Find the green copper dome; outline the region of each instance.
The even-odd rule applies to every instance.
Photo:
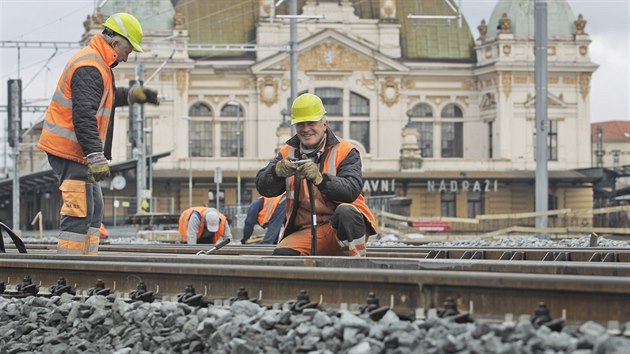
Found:
[[[487,37],[494,38],[498,31],[497,27],[502,16],[505,13],[511,21],[511,33],[517,36],[521,36],[534,37],[535,29],[535,0],[500,0],[495,7],[488,23],[488,30]],[[548,37],[570,37],[574,35],[576,31],[574,22],[576,18],[571,8],[566,0],[547,0],[548,33]]]
[[[175,11],[170,0],[137,0],[133,1],[125,0],[109,0],[99,9],[104,21],[112,14],[120,12],[126,12],[135,16],[141,24],[145,35],[148,31],[171,30],[173,26],[173,18]]]
[[[442,16],[456,15],[444,0],[396,0],[396,19],[392,22],[401,23],[400,41],[403,59],[412,60],[435,61],[450,60],[471,62],[476,60],[473,49],[474,41],[466,20],[462,14],[461,28],[457,20],[446,20],[408,19],[407,15]],[[355,13],[362,18],[373,18],[378,19],[380,15],[380,1],[376,0],[354,1]]]
[[[454,15],[453,11],[444,0],[396,0],[396,17],[391,19],[380,19],[381,23],[399,23],[401,27],[400,40],[403,60],[441,61],[445,60],[475,62],[475,55],[473,49],[474,41],[468,25],[463,17],[461,28],[456,20],[415,20],[407,19],[407,15]],[[259,18],[259,0],[236,1],[232,0],[179,0],[174,2],[176,10],[185,14],[185,26],[189,31],[190,43],[212,43],[216,44],[235,43],[256,43],[255,27]],[[350,1],[355,9],[355,14],[362,19],[379,19],[381,5],[379,0]],[[222,57],[239,56],[252,56],[252,53],[225,52],[190,52],[192,56]],[[276,9],[276,14],[288,14],[288,0]],[[301,11],[307,0],[297,0],[298,15]],[[337,2],[340,0],[318,0],[322,2]]]
[[[184,26],[188,30],[190,44],[232,44],[255,43],[256,25],[259,19],[260,0],[245,0],[241,1],[227,0],[108,0],[100,10],[104,18],[116,12],[129,12],[138,18],[145,32],[153,30],[169,30],[173,28],[173,17],[177,11],[184,15]],[[381,0],[351,1],[357,16],[362,19],[376,19],[383,23],[401,24],[399,41],[403,60],[433,61],[455,61],[472,62],[476,61],[473,49],[474,41],[466,20],[462,15],[461,27],[458,20],[420,20],[407,18],[408,14],[417,15],[442,16],[455,14],[445,0],[394,0],[396,7],[396,14],[394,18],[382,19],[380,14]],[[189,54],[193,57],[233,57],[254,56],[253,52],[204,52],[191,50]],[[288,0],[276,9],[276,14],[288,14]],[[495,12],[503,2],[507,8],[511,2],[517,3],[529,1],[506,0],[499,3]],[[297,0],[299,14],[307,0]],[[317,0],[321,2],[339,2],[339,0]]]

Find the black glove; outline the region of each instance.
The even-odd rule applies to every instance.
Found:
[[[88,164],[88,174],[90,182],[97,182],[105,179],[110,176],[110,170],[108,162],[104,156],[104,152],[97,152],[87,155],[86,157]]]
[[[310,161],[298,167],[298,172],[301,177],[312,181],[315,185],[319,185],[323,180],[323,176],[319,170],[318,165]]]
[[[155,105],[159,105],[159,100],[157,95],[157,91],[144,87],[136,87],[130,89],[129,96],[128,100],[130,105],[137,103],[139,104],[150,103]]]
[[[292,176],[297,172],[298,168],[298,166],[292,162],[296,159],[294,159],[289,157],[287,157],[276,163],[275,170],[277,176],[285,178]]]

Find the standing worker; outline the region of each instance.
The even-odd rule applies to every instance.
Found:
[[[247,212],[247,216],[244,223],[242,243],[246,243],[251,240],[250,238],[253,232],[254,226],[257,224],[267,229],[261,244],[276,244],[286,216],[286,195],[284,194],[272,198],[262,197],[258,198],[250,204]]]
[[[297,134],[291,138],[274,159],[264,168],[259,171],[256,178],[256,186],[259,193],[267,197],[277,196],[286,191],[287,201],[287,220],[284,233],[273,253],[275,255],[311,255],[313,212],[316,218],[316,255],[328,256],[333,255],[366,256],[366,241],[369,236],[377,233],[376,221],[366,204],[361,194],[363,185],[361,159],[358,150],[347,140],[337,138],[328,127],[325,110],[321,99],[315,95],[307,93],[296,98],[291,109],[292,123],[295,127]],[[310,196],[307,184],[312,182],[314,195]],[[298,166],[294,161],[298,159],[311,160]],[[309,197],[314,199],[315,211],[311,210]]]
[[[232,239],[231,230],[226,216],[216,209],[201,206],[189,208],[183,211],[180,216],[178,226],[178,231],[182,242],[192,245],[197,244],[216,244],[227,238]]]
[[[103,25],[104,29],[101,34],[93,36],[89,43],[69,60],[61,76],[46,114],[38,147],[47,153],[49,163],[58,179],[63,203],[61,209],[60,231],[57,252],[65,254],[85,254],[96,255],[98,251],[100,229],[104,207],[101,188],[96,182],[103,180],[110,176],[109,164],[113,132],[115,107],[143,103],[159,104],[157,92],[143,87],[125,88],[116,88],[112,71],[120,62],[126,62],[131,51],[142,52],[140,45],[143,35],[141,25],[135,17],[127,13],[118,13],[109,17]]]

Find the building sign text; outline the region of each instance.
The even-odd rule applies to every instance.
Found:
[[[364,179],[363,193],[367,192],[372,195],[381,194],[395,194],[395,179]]]
[[[457,192],[459,191],[464,192],[498,192],[498,179],[493,180],[489,179],[469,181],[470,180],[445,180],[443,179],[438,182],[435,180],[427,180],[427,192]]]

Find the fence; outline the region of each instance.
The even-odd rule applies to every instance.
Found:
[[[594,217],[605,214],[620,219],[628,220],[627,214],[630,210],[630,206],[618,206],[606,208],[581,210],[563,209],[540,212],[505,214],[479,215],[473,218],[435,217],[408,217],[384,211],[375,211],[381,226],[390,227],[404,231],[411,231],[415,229],[411,225],[423,225],[435,222],[448,223],[451,232],[465,232],[484,233],[490,236],[496,234],[507,234],[512,232],[529,233],[552,233],[556,234],[579,233],[588,233],[593,232],[605,234],[621,234],[630,235],[630,230],[624,222],[615,227],[603,227],[593,226]],[[548,217],[547,228],[535,228],[535,218],[544,215]]]

